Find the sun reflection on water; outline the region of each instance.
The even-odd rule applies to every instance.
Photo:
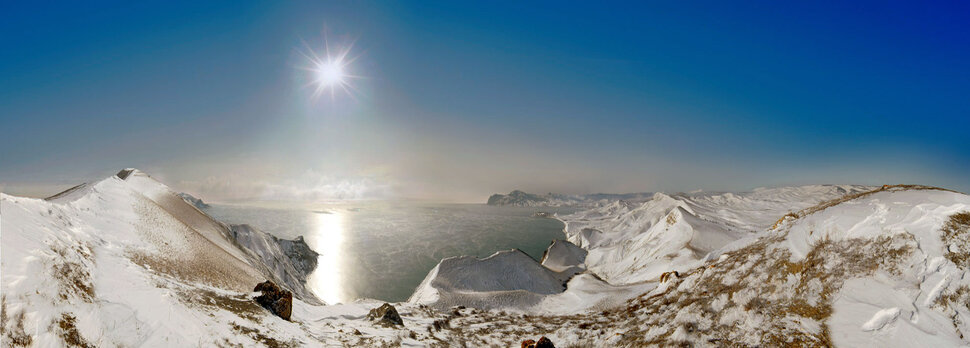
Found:
[[[329,304],[335,304],[344,300],[344,295],[342,287],[342,251],[344,239],[344,227],[343,216],[337,212],[317,213],[312,217],[314,229],[307,238],[310,247],[319,254],[317,267],[309,276],[307,281],[314,294],[319,298]]]

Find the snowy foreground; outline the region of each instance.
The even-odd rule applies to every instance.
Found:
[[[698,346],[806,346],[953,347],[970,345],[970,201],[970,196],[937,188],[906,186],[810,186],[755,190],[747,193],[652,195],[603,200],[587,210],[558,218],[566,224],[564,240],[553,241],[540,262],[517,250],[499,252],[487,258],[455,257],[440,261],[406,303],[394,303],[404,326],[369,320],[367,313],[384,302],[369,300],[324,306],[304,285],[316,256],[301,240],[282,241],[248,226],[227,226],[205,215],[190,201],[138,170],[126,170],[105,180],[79,186],[46,200],[0,195],[0,271],[2,346],[516,346],[523,340],[547,336],[559,347],[643,346],[687,343]],[[285,321],[252,302],[254,285],[268,278],[294,292],[292,321]]]

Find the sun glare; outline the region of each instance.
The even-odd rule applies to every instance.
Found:
[[[352,97],[355,89],[350,81],[361,77],[349,74],[348,73],[350,65],[356,58],[347,58],[353,45],[340,49],[331,49],[329,43],[325,42],[325,51],[323,55],[317,53],[307,45],[304,55],[311,65],[302,69],[311,72],[311,82],[307,85],[314,87],[313,97],[318,98],[325,93],[329,93],[332,99],[336,98],[337,91],[341,90]]]
[[[343,82],[343,69],[338,63],[328,62],[327,63],[319,64],[316,72],[317,82],[318,84],[329,86]]]
[[[338,211],[326,214],[320,213],[314,214],[312,223],[316,227],[307,237],[306,241],[314,251],[319,254],[317,266],[309,276],[307,282],[311,290],[319,298],[329,304],[335,304],[344,301],[342,266],[344,231],[343,217]]]

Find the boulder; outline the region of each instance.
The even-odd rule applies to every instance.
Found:
[[[379,324],[385,327],[404,326],[403,321],[395,307],[387,303],[385,303],[377,308],[372,309],[368,314],[368,320],[378,320],[378,324]]]
[[[529,339],[522,341],[521,348],[555,348],[552,342],[548,338],[544,337],[540,337],[538,341],[536,341]]]
[[[271,281],[267,280],[266,282],[260,283],[254,288],[254,292],[258,292],[262,293],[254,299],[261,306],[269,310],[276,315],[286,320],[290,320],[292,312],[292,293],[281,288]]]

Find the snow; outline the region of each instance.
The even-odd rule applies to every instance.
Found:
[[[869,321],[862,325],[862,331],[868,331],[879,330],[896,320],[900,313],[900,309],[896,307],[891,308],[883,309],[875,313]]]
[[[966,264],[953,263],[953,253],[966,249],[946,243],[941,229],[954,214],[970,210],[970,195],[928,188],[825,185],[759,189],[742,193],[684,193],[600,197],[589,209],[563,216],[565,240],[553,240],[540,263],[518,250],[501,251],[482,259],[465,256],[440,260],[406,303],[394,303],[405,323],[404,328],[385,328],[368,321],[365,314],[383,302],[371,300],[324,306],[303,285],[316,257],[301,241],[282,241],[245,225],[228,226],[213,219],[161,183],[133,168],[115,176],[81,185],[45,200],[0,194],[0,288],[3,305],[3,347],[26,341],[35,346],[62,346],[72,334],[94,346],[212,346],[219,345],[376,346],[386,345],[423,346],[445,342],[475,346],[510,346],[526,338],[551,337],[556,344],[641,345],[684,343],[705,346],[729,342],[742,345],[827,344],[856,347],[967,346],[970,327],[970,280]],[[295,291],[292,321],[284,321],[253,304],[251,287],[269,278]]]
[[[758,189],[748,193],[704,193],[669,195],[657,192],[648,201],[617,201],[595,208],[559,217],[566,225],[565,231],[569,241],[590,251],[586,261],[588,269],[614,284],[624,284],[658,279],[662,273],[675,270],[680,272],[695,267],[726,250],[722,248],[766,229],[781,216],[848,193],[862,192],[866,187],[860,186],[812,185],[812,186]]]
[[[252,257],[250,250],[238,246],[229,236],[229,230],[177,196],[166,187],[137,170],[127,170],[124,180],[117,176],[81,186],[47,200],[18,197],[0,194],[0,211],[2,215],[1,273],[5,323],[4,331],[10,333],[23,332],[31,336],[33,344],[44,346],[60,346],[64,333],[49,328],[60,326],[73,326],[88,343],[100,346],[187,346],[227,337],[229,321],[244,322],[237,314],[213,304],[221,301],[250,302],[246,298],[255,284],[276,275]],[[74,317],[72,325],[60,324],[70,317]],[[12,333],[2,338],[9,345]]]
[[[534,194],[528,193],[518,190],[514,190],[507,194],[495,194],[489,197],[487,201],[487,205],[534,207],[593,207],[614,201],[623,200],[639,200],[646,197],[650,197],[651,193],[609,194],[603,194],[571,195],[550,193],[546,194]]]
[[[565,240],[554,240],[547,249],[544,254],[541,261],[541,265],[555,272],[559,273],[567,279],[573,275],[585,270],[585,260],[588,253],[587,251]]]
[[[564,285],[555,272],[544,267],[522,251],[514,249],[496,253],[484,259],[467,256],[445,258],[432,270],[410,298],[408,302],[420,304],[432,304],[437,307],[442,308],[472,303],[479,308],[501,308],[505,307],[520,308],[536,302],[544,295],[560,293],[564,290]]]

